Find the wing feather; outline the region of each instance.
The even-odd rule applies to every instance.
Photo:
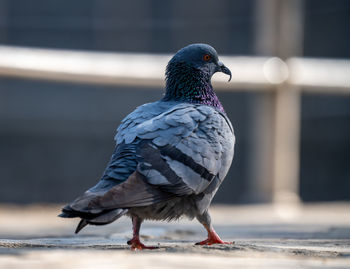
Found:
[[[180,104],[152,119],[135,126],[130,131],[134,132],[135,140],[139,141],[137,149],[137,171],[144,175],[147,181],[151,184],[158,185],[162,189],[180,196],[194,194],[198,194],[204,191],[215,177],[219,175],[219,179],[222,180],[226,174],[232,160],[234,143],[234,136],[226,116],[212,108],[202,105]],[[124,133],[119,133],[119,138],[123,140]]]

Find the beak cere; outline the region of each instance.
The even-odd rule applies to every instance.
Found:
[[[228,75],[230,76],[228,81],[230,81],[232,77],[231,71],[221,62],[218,63],[219,69],[218,71]]]

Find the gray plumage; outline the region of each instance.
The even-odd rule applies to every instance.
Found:
[[[163,100],[140,106],[124,119],[118,129],[115,137],[116,147],[101,179],[96,185],[63,209],[62,217],[80,217],[82,221],[77,228],[77,232],[88,224],[100,225],[110,223],[125,214],[143,219],[166,220],[178,219],[182,216],[201,219],[205,215],[212,199],[226,175],[232,162],[235,141],[232,125],[223,110],[210,105],[180,100]]]

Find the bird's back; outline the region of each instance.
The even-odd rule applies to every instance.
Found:
[[[149,212],[144,207],[175,198],[173,207],[182,207],[172,211],[174,215],[162,212],[158,215],[153,212],[147,217],[157,219],[165,215],[169,219],[178,217],[186,213],[190,216],[194,215],[186,207],[192,203],[198,210],[203,211],[208,207],[216,191],[227,173],[233,157],[234,138],[232,126],[227,117],[222,113],[209,106],[182,102],[171,102],[159,101],[141,106],[127,116],[119,127],[115,139],[117,145],[109,163],[100,181],[83,195],[67,206],[65,212],[77,216],[82,212],[90,214],[100,214],[104,211],[122,207],[133,208],[136,204],[144,212]],[[143,199],[144,192],[134,193],[133,197],[128,197],[121,201],[116,201],[114,205],[105,206],[96,202],[101,197],[111,195],[112,191],[127,180],[135,171],[142,176],[142,180],[159,191],[154,197]],[[141,201],[134,204],[137,199]],[[179,201],[178,197],[183,197]],[[191,196],[191,201],[187,199]]]

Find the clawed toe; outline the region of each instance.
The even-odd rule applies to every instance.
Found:
[[[136,250],[151,249],[149,250],[153,249],[157,249],[160,247],[156,246],[147,246],[140,242],[140,240],[136,239],[132,239],[128,241],[127,240],[127,244],[131,246],[130,249],[132,250]]]
[[[195,243],[195,245],[206,245],[221,244],[234,244],[234,242],[228,242],[220,240],[216,240],[210,239],[209,238],[205,240],[200,242]]]
[[[234,242],[226,242],[222,240],[221,239],[218,235],[213,228],[207,228],[206,226],[208,233],[208,238],[206,240],[199,242],[198,242],[194,245],[205,245],[222,244],[234,244]]]

